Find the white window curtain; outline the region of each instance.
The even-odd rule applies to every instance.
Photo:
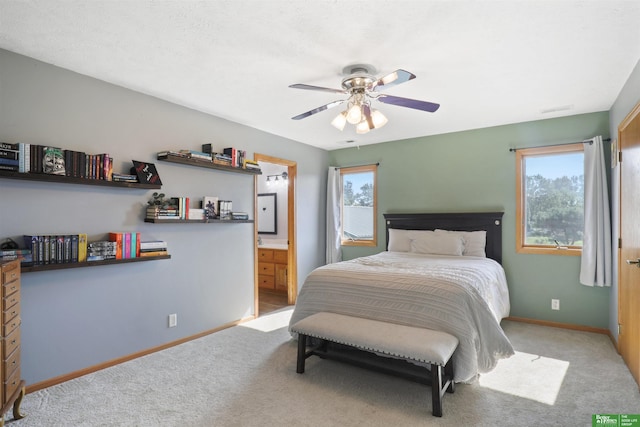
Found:
[[[584,190],[585,194],[584,205],[584,229],[580,277],[580,283],[587,286],[611,286],[612,278],[612,257],[610,213],[606,172],[606,164],[604,154],[603,141],[601,135],[591,139],[591,144],[585,142],[584,149]]]
[[[340,231],[341,229],[341,222],[340,209],[342,194],[339,169],[335,167],[329,167],[328,173],[327,188],[326,217],[326,263],[329,264],[341,261],[342,259]]]

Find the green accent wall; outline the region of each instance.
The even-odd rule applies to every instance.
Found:
[[[609,113],[601,112],[459,132],[343,149],[330,152],[330,164],[336,166],[348,166],[381,162],[378,171],[378,243],[376,248],[354,247],[343,247],[343,260],[385,251],[385,228],[383,213],[503,211],[503,262],[509,286],[511,305],[511,316],[588,326],[608,329],[610,288],[592,288],[579,284],[580,257],[526,254],[517,254],[515,250],[515,219],[516,199],[515,154],[508,149],[580,141],[599,135],[609,139]],[[560,311],[551,311],[551,299],[560,299]]]

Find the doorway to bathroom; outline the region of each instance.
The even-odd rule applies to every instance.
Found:
[[[254,308],[256,317],[295,304],[297,293],[296,245],[295,240],[295,188],[297,172],[297,162],[256,153],[253,159],[260,164],[262,174],[255,177],[255,257],[255,289]]]

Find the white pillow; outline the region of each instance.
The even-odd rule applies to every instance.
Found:
[[[464,247],[463,256],[469,256],[486,257],[485,249],[486,245],[486,230],[476,231],[456,231],[437,229],[434,232],[441,234],[448,234],[457,235],[463,238],[464,242]]]
[[[388,251],[399,252],[409,252],[411,248],[408,230],[400,229],[388,229],[389,234]]]
[[[449,255],[461,256],[463,252],[464,246],[463,238],[457,235],[440,233],[437,234],[433,231],[420,230],[422,231],[411,230],[409,234],[411,241],[411,252],[424,254]]]

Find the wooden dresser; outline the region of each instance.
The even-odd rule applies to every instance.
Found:
[[[0,390],[0,400],[2,407],[0,427],[4,426],[4,415],[13,405],[13,415],[16,420],[25,417],[20,412],[20,405],[25,393],[25,381],[20,378],[20,323],[20,264],[18,260],[5,262],[0,262],[0,281],[2,297],[1,334],[2,341],[1,345]]]
[[[288,252],[287,250],[261,248],[258,251],[258,271],[259,287],[272,290],[287,292],[287,274]]]

